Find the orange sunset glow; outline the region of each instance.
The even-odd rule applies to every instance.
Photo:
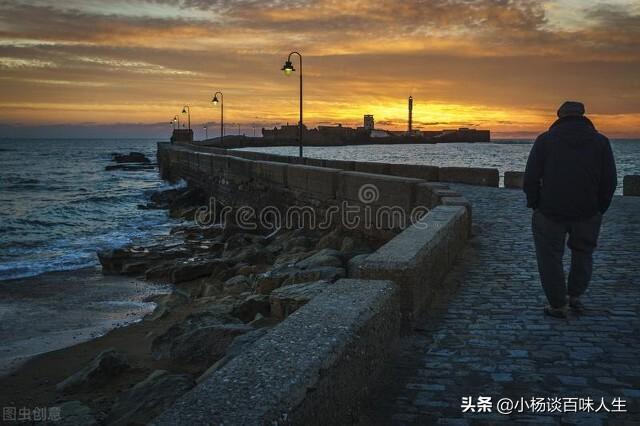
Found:
[[[194,127],[217,121],[220,112],[210,103],[213,92],[223,90],[225,97],[225,120],[243,128],[264,127],[297,122],[298,105],[296,76],[284,77],[280,69],[289,52],[296,49],[304,54],[305,122],[308,126],[327,124],[361,125],[362,114],[373,114],[381,127],[398,130],[406,126],[406,97],[415,97],[414,126],[426,130],[460,127],[491,129],[496,138],[534,134],[548,127],[559,104],[566,99],[582,100],[595,124],[612,137],[639,137],[640,129],[640,2],[633,0],[436,0],[432,1],[238,0],[163,0],[65,1],[30,1],[0,1],[0,127],[5,132],[18,135],[25,129],[54,125],[69,126],[69,136],[79,136],[86,127],[101,126],[106,130],[125,124],[133,126],[163,126],[187,104],[192,106],[191,121]]]

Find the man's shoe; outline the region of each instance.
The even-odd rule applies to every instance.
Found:
[[[566,306],[559,308],[554,308],[550,306],[546,306],[544,309],[544,313],[549,316],[556,318],[560,318],[563,319],[567,318],[567,311]]]
[[[582,313],[585,311],[585,307],[579,297],[575,297],[571,296],[569,299],[569,305],[571,309],[577,313]]]

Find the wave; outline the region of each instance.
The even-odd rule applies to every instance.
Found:
[[[10,176],[0,177],[0,183],[5,184],[20,185],[24,184],[25,185],[31,185],[41,183],[38,179],[29,178],[25,178],[20,176],[16,176],[8,175]]]
[[[91,196],[77,200],[76,202],[91,202],[100,203],[108,201],[119,200],[125,200],[128,198],[134,198],[132,197],[138,198],[133,194],[127,194],[129,195],[121,194],[112,194],[108,195],[97,195]]]
[[[8,243],[0,246],[5,254],[12,255],[13,259],[0,262],[0,281],[37,276],[46,272],[66,271],[98,266],[97,251],[104,249],[120,247],[140,239],[148,241],[159,235],[169,235],[170,228],[178,221],[167,218],[166,213],[159,211],[150,211],[149,213],[120,224],[117,229],[98,235],[86,235],[69,239],[60,239],[52,241],[45,245],[33,243],[30,248],[26,243],[21,247],[17,244]],[[24,260],[30,258],[34,260]]]
[[[40,275],[49,272],[68,271],[92,267],[98,264],[97,259],[86,256],[78,256],[74,259],[71,255],[63,260],[55,262],[36,262],[20,261],[3,264],[0,264],[0,282],[9,280],[32,277]]]

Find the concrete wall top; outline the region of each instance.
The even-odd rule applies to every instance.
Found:
[[[504,174],[504,184],[505,188],[512,188],[517,189],[523,187],[524,172],[512,171],[506,171]]]
[[[189,149],[226,155],[236,156],[248,159],[263,161],[282,162],[294,164],[306,164],[350,171],[356,171],[368,173],[407,177],[421,179],[428,181],[437,181],[498,187],[499,183],[499,174],[498,169],[492,168],[460,167],[440,167],[428,165],[342,160],[307,158],[302,158],[295,156],[287,156],[258,152],[206,147],[195,144],[185,144],[177,145],[173,145]]]
[[[494,168],[457,167],[440,167],[439,172],[439,180],[443,182],[460,183],[475,185],[498,187],[499,185],[499,173],[498,169]]]
[[[390,279],[400,287],[401,303],[404,323],[409,326],[417,316],[445,293],[441,287],[444,277],[465,245],[469,235],[470,216],[464,206],[438,206],[413,225],[403,231],[357,264],[353,269],[353,275],[360,278]]]
[[[332,199],[336,198],[336,193],[338,186],[338,182],[340,170],[322,167],[311,166],[299,164],[289,164],[287,168],[287,186],[292,189],[306,192],[316,194],[324,199]]]
[[[151,423],[157,425],[190,425],[215,423],[229,425],[256,425],[290,423],[298,424],[343,423],[348,417],[348,406],[353,404],[355,396],[361,393],[374,364],[366,366],[368,357],[377,357],[376,351],[389,351],[383,347],[399,332],[399,318],[395,286],[391,282],[344,279],[331,285],[256,342],[245,352],[234,358],[183,397]],[[355,368],[354,361],[365,364]]]
[[[623,177],[623,196],[640,196],[640,175],[628,175]]]
[[[438,206],[425,215],[415,224],[405,230],[367,257],[367,263],[386,264],[392,264],[396,267],[402,264],[408,265],[418,263],[441,238],[447,231],[447,227],[466,214],[464,207],[458,206]]]

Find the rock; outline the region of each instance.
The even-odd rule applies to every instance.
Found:
[[[201,289],[200,293],[198,297],[202,298],[205,297],[209,297],[221,294],[223,290],[224,283],[220,280],[216,279],[212,279],[201,284]]]
[[[228,237],[225,241],[225,251],[233,250],[250,245],[257,244],[263,244],[265,238],[259,235],[240,232],[232,235]]]
[[[304,252],[310,248],[311,248],[312,244],[309,238],[305,236],[300,236],[289,239],[283,242],[283,249],[287,251],[292,251],[293,248],[300,250],[301,247]]]
[[[311,256],[315,253],[311,252],[306,252],[286,253],[279,256],[275,259],[273,263],[274,267],[277,267],[285,265],[293,265],[298,262]]]
[[[130,252],[123,248],[100,250],[97,253],[98,259],[102,266],[102,270],[103,274],[120,273],[122,269],[125,260],[130,259]]]
[[[163,370],[155,370],[144,380],[121,394],[112,408],[107,419],[108,424],[128,425],[133,424],[146,424],[170,406],[174,401],[185,393],[195,385],[192,376],[185,374],[173,374]]]
[[[202,325],[221,324],[244,324],[236,317],[232,313],[237,300],[232,296],[224,296],[226,297],[216,298],[216,303],[212,304],[206,305],[201,309],[188,316],[187,321],[196,322]]]
[[[223,288],[223,292],[227,294],[239,294],[243,292],[251,289],[250,283],[247,277],[243,275],[238,275],[231,278],[224,283]]]
[[[235,336],[251,331],[252,327],[239,323],[226,323],[225,319],[215,314],[211,315],[204,313],[199,315],[192,315],[185,320],[172,326],[162,335],[154,339],[152,343],[152,354],[155,360],[169,360],[175,363],[196,363],[209,365],[223,356],[227,347]]]
[[[192,189],[190,188],[177,196],[172,202],[169,208],[169,215],[173,218],[185,218],[189,217],[193,219],[196,208],[207,204],[206,198],[203,192],[198,189]]]
[[[112,161],[119,163],[151,163],[150,159],[146,157],[143,153],[139,152],[130,152],[129,154],[125,154],[113,153],[112,156]]]
[[[263,273],[269,270],[269,266],[264,264],[252,265],[244,264],[236,268],[236,275],[244,275],[249,276]]]
[[[236,356],[246,351],[248,347],[267,333],[267,329],[261,328],[263,329],[257,329],[239,336],[235,337],[227,349],[224,357],[219,360],[206,370],[201,376],[197,378],[196,382],[200,383],[216,371],[225,365]]]
[[[147,204],[147,208],[164,209],[169,209],[172,203],[183,193],[187,192],[188,188],[172,188],[172,189],[157,191],[151,194],[150,199],[150,203]]]
[[[64,426],[88,425],[86,426],[98,425],[98,422],[95,417],[94,414],[90,408],[81,402],[76,400],[64,402],[58,405],[60,412],[59,420],[52,420],[52,424]]]
[[[143,163],[139,164],[131,163],[125,164],[109,165],[105,166],[105,171],[114,171],[118,170],[127,171],[135,171],[154,170],[158,165]]]
[[[158,296],[154,296],[151,300],[157,305],[153,312],[144,319],[154,321],[158,319],[164,318],[174,309],[189,302],[189,298],[184,293],[177,291],[173,291],[172,293]]]
[[[104,274],[120,274],[124,273],[137,274],[150,269],[154,269],[160,264],[167,264],[177,259],[183,259],[190,256],[190,252],[183,246],[182,242],[169,241],[149,247],[128,246],[119,248],[98,251],[97,255],[103,269],[102,270]]]
[[[315,281],[285,286],[277,289],[272,292],[270,296],[271,312],[272,316],[284,319],[305,304],[315,296],[325,289],[328,284],[326,281]]]
[[[125,355],[111,348],[100,353],[83,368],[71,376],[56,385],[56,390],[66,392],[71,392],[80,389],[92,388],[101,386],[130,367]]]
[[[248,323],[248,325],[249,325],[256,328],[260,328],[262,324],[266,317],[259,313],[257,313],[253,320]]]
[[[267,273],[261,275],[256,278],[254,288],[255,292],[261,294],[269,294],[273,290],[281,286],[284,281],[288,278],[288,275],[273,275],[267,272]]]
[[[320,249],[320,250],[329,248],[338,250],[340,248],[343,240],[341,233],[339,229],[335,229],[330,232],[322,237],[321,237],[316,246],[316,249]]]
[[[256,315],[270,316],[270,307],[269,296],[261,294],[254,294],[249,296],[242,301],[235,305],[231,314],[244,322],[249,322],[255,319]]]
[[[355,242],[351,237],[347,236],[343,238],[340,248],[340,252],[345,253],[349,253],[355,250]]]
[[[272,317],[274,316],[265,317],[261,314],[257,314],[255,318],[250,322],[246,324],[255,328],[268,328],[276,326],[283,319]]]
[[[225,250],[224,259],[231,264],[246,263],[246,264],[267,263],[272,263],[275,258],[274,254],[259,244],[253,244],[253,245],[242,247],[238,249],[229,251]]]
[[[336,250],[332,249],[324,249],[303,260],[297,262],[295,266],[301,269],[311,268],[318,267],[326,266],[333,267],[342,267],[343,263],[340,257],[340,252]]]
[[[183,188],[175,188],[163,190],[159,190],[152,193],[150,197],[150,201],[142,208],[149,209],[169,209],[171,205],[176,199],[179,196],[189,190],[185,187]]]
[[[362,254],[353,257],[348,261],[347,266],[347,276],[349,277],[353,277],[358,276],[357,274],[359,265],[370,255],[368,254]]]
[[[220,259],[191,259],[177,262],[172,269],[171,274],[171,282],[175,284],[180,282],[191,281],[195,279],[207,276],[217,277],[218,274],[228,269],[228,266],[226,262]]]
[[[294,264],[283,264],[274,267],[273,269],[257,276],[254,281],[254,292],[261,294],[268,294],[273,290],[279,287],[290,277],[301,271]]]
[[[132,275],[143,274],[147,270],[149,266],[149,262],[133,262],[129,263],[124,263],[122,268],[121,273],[125,275]]]
[[[175,262],[171,262],[169,263],[165,263],[157,264],[148,268],[145,272],[145,279],[151,281],[171,281],[171,273],[174,267]]]
[[[285,286],[298,283],[321,280],[331,282],[337,281],[338,279],[346,277],[346,272],[344,268],[326,267],[320,266],[322,267],[315,267],[297,271],[289,276],[281,285]]]

